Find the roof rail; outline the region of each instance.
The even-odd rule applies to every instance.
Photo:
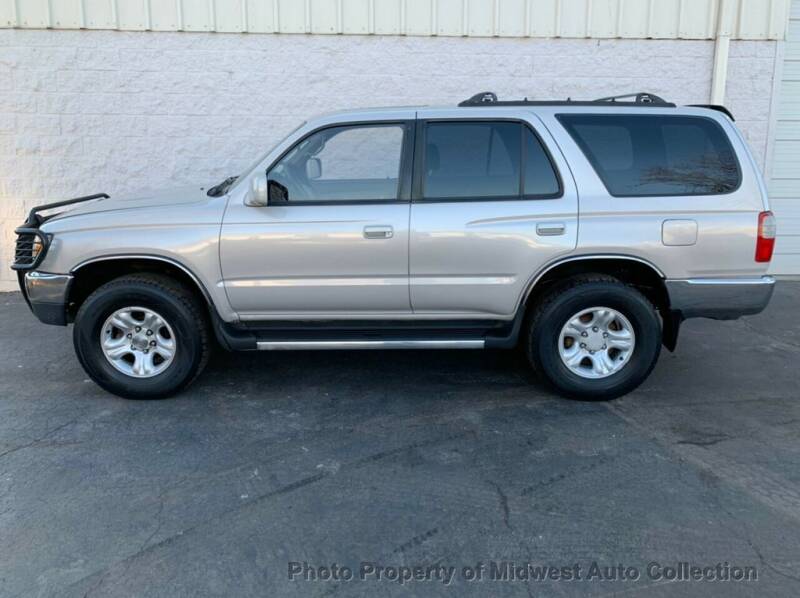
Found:
[[[616,103],[620,100],[630,98],[634,98],[632,103],[637,104],[658,104],[662,105],[669,104],[664,99],[654,94],[645,92],[638,92],[636,93],[606,97],[593,100],[596,102],[607,102]]]
[[[485,91],[474,95],[458,104],[459,107],[489,106],[594,106],[612,103],[620,107],[624,106],[639,107],[677,107],[674,103],[667,102],[655,94],[643,92],[601,98],[594,100],[574,100],[570,99],[550,101],[542,100],[529,100],[525,98],[521,100],[499,101],[495,92]],[[634,98],[630,102],[628,98]]]

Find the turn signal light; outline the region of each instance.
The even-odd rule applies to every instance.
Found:
[[[37,237],[35,237],[32,243],[31,255],[32,261],[35,261],[43,249],[43,245],[41,240]]]
[[[776,220],[771,210],[759,213],[757,241],[755,255],[755,262],[770,262],[772,257],[775,243],[776,233]]]

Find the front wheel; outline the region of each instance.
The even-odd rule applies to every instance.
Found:
[[[121,277],[101,286],[88,297],[77,313],[73,334],[74,345],[78,358],[88,375],[99,385],[110,392],[126,398],[141,399],[163,398],[175,394],[185,387],[201,372],[208,358],[209,348],[208,326],[203,307],[189,290],[166,277],[154,274],[142,274]]]
[[[655,365],[660,352],[662,334],[658,314],[648,299],[637,290],[611,277],[599,276],[587,276],[573,279],[554,289],[535,307],[530,317],[526,347],[529,360],[533,368],[563,396],[588,400],[606,400],[631,392],[645,380]]]

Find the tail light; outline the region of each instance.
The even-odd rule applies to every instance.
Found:
[[[772,211],[766,211],[759,214],[757,239],[755,257],[755,262],[770,262],[772,257],[775,243],[776,231],[776,221]]]

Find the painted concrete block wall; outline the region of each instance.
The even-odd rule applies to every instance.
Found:
[[[8,268],[13,252],[14,230],[32,205],[102,191],[115,194],[186,183],[209,183],[240,171],[305,118],[319,112],[365,106],[408,104],[452,104],[478,91],[493,90],[503,97],[588,98],[634,91],[651,91],[678,103],[708,102],[714,42],[681,40],[621,40],[272,35],[90,31],[0,30],[0,290],[13,290],[16,278]],[[765,160],[776,41],[735,41],[731,49],[728,102],[763,168]]]

